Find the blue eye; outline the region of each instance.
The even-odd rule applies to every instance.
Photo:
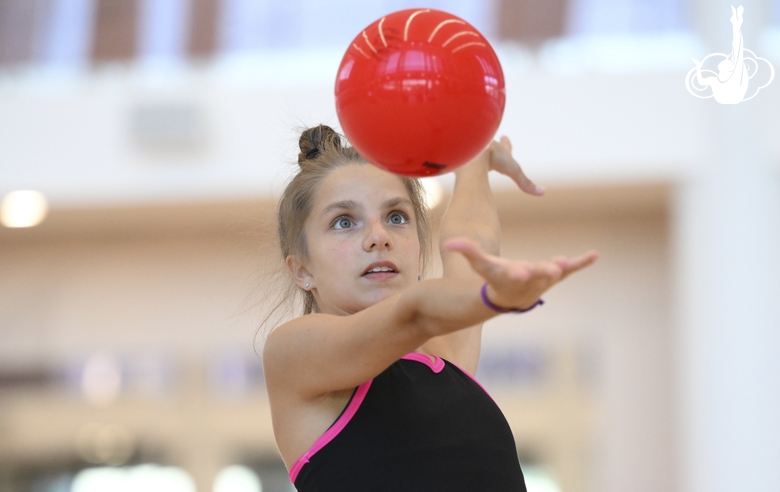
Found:
[[[391,215],[391,222],[395,225],[400,225],[405,223],[408,222],[408,217],[404,213],[397,211]],[[400,218],[401,220],[402,221],[397,221],[396,218]]]
[[[349,218],[345,216],[340,216],[342,217],[337,218],[335,222],[334,221],[334,226],[341,226],[336,228],[338,229],[342,229],[347,228],[352,224],[352,220]]]

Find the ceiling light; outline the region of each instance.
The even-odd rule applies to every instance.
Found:
[[[42,222],[46,216],[48,211],[48,205],[45,196],[40,192],[29,190],[19,190],[8,193],[3,199],[0,205],[0,221],[5,226],[11,228],[20,228],[36,226]]]

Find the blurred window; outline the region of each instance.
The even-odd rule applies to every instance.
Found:
[[[621,34],[687,30],[692,29],[689,0],[571,0],[568,14],[567,29],[568,34],[575,35],[606,34]]]
[[[220,0],[190,0],[190,8],[188,50],[189,55],[196,58],[208,57],[214,54],[216,50],[217,29]]]
[[[31,63],[78,64],[90,59],[98,62],[131,60],[138,56],[168,59],[198,58],[270,50],[320,50],[324,48],[345,48],[361,29],[387,13],[409,8],[434,8],[448,11],[467,20],[489,38],[537,45],[549,39],[606,34],[638,34],[688,31],[692,29],[691,0],[435,0],[416,2],[409,0],[336,0],[329,2],[301,0],[0,0],[0,64],[9,65]],[[766,17],[780,25],[780,0],[770,0]]]
[[[264,394],[264,379],[262,361],[253,354],[225,353],[214,358],[209,365],[209,373],[212,389],[222,397],[231,398],[241,398],[253,393],[259,393]]]
[[[182,59],[185,53],[188,35],[187,30],[189,22],[189,14],[190,4],[189,0],[140,0],[140,11],[138,27],[138,48],[140,57],[159,59]]]
[[[499,0],[498,31],[500,39],[513,40],[535,45],[547,39],[573,35],[646,33],[651,32],[683,30],[691,30],[691,22],[689,12],[689,0]],[[772,0],[777,4],[780,0]]]
[[[71,485],[71,492],[195,492],[195,485],[191,476],[181,468],[148,464],[129,467],[109,467],[87,468],[76,474]]]
[[[0,63],[7,64],[17,64],[29,62],[33,57],[33,48],[35,40],[35,15],[38,2],[32,1],[6,0],[0,0]]]
[[[98,62],[127,61],[136,56],[136,36],[138,20],[139,0],[96,0],[96,10],[95,29],[92,50],[92,59]]]
[[[766,6],[769,11],[769,24],[776,27],[780,27],[780,0],[770,0]]]
[[[485,35],[490,36],[493,32],[493,7],[495,0],[426,1],[388,0],[369,2],[362,0],[340,0],[328,2],[315,2],[304,0],[276,0],[265,2],[253,0],[224,0],[219,27],[219,50],[228,53],[273,49],[318,49],[324,47],[336,47],[345,48],[363,28],[384,15],[399,10],[413,8],[434,8],[447,11],[466,19]]]
[[[263,488],[257,473],[248,467],[240,465],[232,465],[224,468],[218,473],[214,481],[213,492],[262,492]]]
[[[50,16],[45,26],[42,61],[58,65],[73,65],[80,64],[88,60],[92,42],[95,9],[92,0],[49,0],[51,4]]]
[[[498,32],[500,39],[518,41],[531,44],[537,44],[545,39],[560,37],[564,34],[566,13],[568,2],[564,0],[499,0]]]
[[[489,391],[502,391],[507,390],[517,392],[537,391],[545,388],[550,378],[553,356],[549,351],[540,347],[528,346],[508,347],[500,349],[484,349],[477,376]]]

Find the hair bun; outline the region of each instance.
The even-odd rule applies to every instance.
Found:
[[[309,128],[303,131],[299,139],[299,144],[300,152],[298,156],[298,164],[303,166],[305,161],[310,160],[314,160],[324,152],[331,149],[338,151],[342,149],[342,137],[329,126],[321,124],[315,127]]]

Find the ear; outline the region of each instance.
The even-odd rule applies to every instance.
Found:
[[[291,255],[286,258],[286,265],[294,281],[300,288],[304,289],[307,282],[311,282],[310,288],[314,286],[313,277],[306,268],[296,256]]]

